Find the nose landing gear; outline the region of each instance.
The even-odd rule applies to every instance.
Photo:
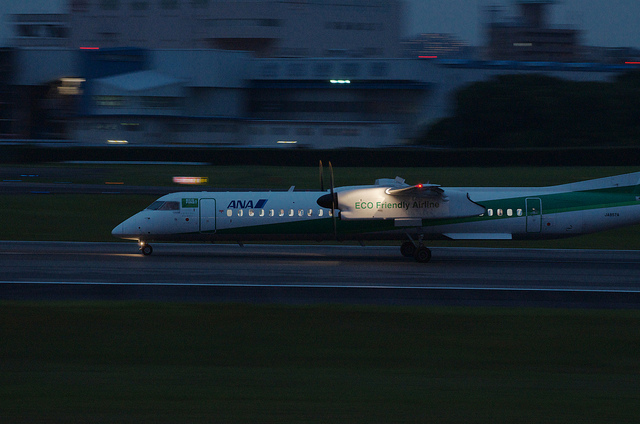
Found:
[[[146,243],[147,242],[140,241],[140,246],[139,250],[141,251],[144,256],[148,256],[152,254],[153,250],[152,246]]]

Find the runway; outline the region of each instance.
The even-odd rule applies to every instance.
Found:
[[[303,304],[323,303],[352,304],[515,306],[625,308],[640,308],[640,251],[452,248],[433,248],[433,260],[425,265],[400,256],[398,247],[375,246],[273,245],[182,244],[154,243],[154,254],[147,257],[138,254],[136,243],[0,242],[0,299],[9,300],[142,300],[196,302],[241,302]]]

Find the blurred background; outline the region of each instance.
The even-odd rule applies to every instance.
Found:
[[[91,146],[122,145],[150,146],[247,147],[331,149],[415,146],[444,147],[529,147],[636,146],[640,137],[640,77],[640,33],[632,18],[640,14],[640,3],[629,1],[480,0],[439,2],[382,0],[254,1],[183,0],[31,0],[0,6],[4,19],[0,57],[0,143]]]

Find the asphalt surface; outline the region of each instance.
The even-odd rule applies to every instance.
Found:
[[[0,300],[138,300],[193,302],[225,302],[299,304],[329,303],[354,304],[572,307],[603,308],[640,308],[640,251],[450,248],[433,248],[433,260],[425,265],[400,255],[398,247],[266,245],[186,244],[155,243],[152,256],[142,256],[134,243],[0,242]]]

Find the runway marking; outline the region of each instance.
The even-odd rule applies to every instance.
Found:
[[[283,284],[279,285],[259,284],[215,283],[210,284],[206,283],[152,283],[118,282],[111,283],[107,282],[67,282],[53,281],[49,282],[45,281],[0,281],[0,284],[33,285],[108,286],[114,286],[118,285],[127,286],[139,286],[158,287],[162,286],[171,287],[200,287],[223,288],[306,288],[311,289],[315,288],[322,289],[376,289],[399,290],[436,290],[469,291],[473,290],[478,291],[507,291],[530,292],[558,292],[599,293],[626,293],[633,294],[640,293],[640,289],[614,289],[562,288],[533,288],[511,287],[481,287],[441,286],[401,286],[379,285],[345,285]]]

